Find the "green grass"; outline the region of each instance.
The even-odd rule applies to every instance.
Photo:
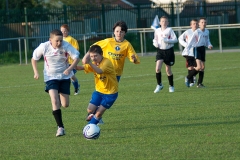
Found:
[[[82,135],[82,129],[86,124],[86,109],[94,88],[93,75],[78,72],[77,76],[81,84],[81,93],[77,96],[70,95],[70,107],[62,110],[66,133],[63,137],[55,137],[56,127],[51,111],[50,97],[44,91],[44,86],[42,74],[39,80],[34,80],[31,65],[8,65],[0,66],[0,95],[0,159],[24,159],[44,159],[107,160],[128,160],[132,159],[141,160],[151,159],[160,160],[170,160],[174,159],[190,160],[195,159],[224,160],[228,159],[235,160],[240,159],[240,99],[239,95],[240,87],[239,82],[240,76],[239,71],[240,67],[239,63],[240,53],[216,53],[207,55],[204,84],[208,87],[201,89],[195,87],[187,88],[184,84],[184,77],[187,72],[184,58],[178,55],[176,57],[176,63],[173,67],[175,89],[174,93],[168,93],[168,83],[164,67],[162,77],[164,88],[159,94],[152,93],[156,86],[155,71],[155,57],[151,56],[141,57],[141,65],[134,65],[126,61],[124,72],[119,85],[119,96],[113,107],[104,114],[104,120],[105,124],[100,126],[101,134],[99,139],[90,141],[85,139]],[[40,74],[43,67],[43,62],[38,64]]]

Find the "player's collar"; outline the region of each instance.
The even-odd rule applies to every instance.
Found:
[[[114,38],[116,42],[122,42],[126,39],[124,39],[121,41],[117,41],[115,37]]]

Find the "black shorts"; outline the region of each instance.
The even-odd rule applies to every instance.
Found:
[[[65,94],[70,95],[70,79],[64,79],[60,80],[50,80],[44,83],[46,84],[45,88],[46,93],[47,92],[52,89],[58,90],[58,93],[62,93]]]
[[[164,60],[163,61],[166,65],[173,66],[175,62],[175,56],[173,46],[172,48],[165,50],[157,49],[156,61],[160,60]]]
[[[198,59],[204,62],[205,62],[206,51],[205,46],[199,46],[201,47],[196,47],[193,49],[194,53],[195,59]]]
[[[195,58],[191,56],[184,56],[186,59],[186,68],[191,67],[196,67],[197,66]]]

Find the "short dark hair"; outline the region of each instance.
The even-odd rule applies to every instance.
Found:
[[[190,22],[190,26],[192,21],[197,22],[199,21],[196,19],[192,19]]]
[[[206,18],[204,17],[200,17],[198,22],[201,20],[206,20]]]
[[[168,17],[167,16],[163,16],[161,17],[160,18],[160,19],[164,18],[168,20]]]
[[[90,47],[88,52],[91,53],[89,52],[95,53],[99,53],[97,54],[103,55],[103,53],[102,48],[98,45],[93,45]]]
[[[58,29],[55,29],[50,32],[50,37],[57,36],[63,36],[62,32]]]
[[[119,26],[120,28],[121,26],[121,31],[125,31],[127,33],[128,28],[126,24],[126,22],[125,22],[121,20],[122,21],[118,21],[114,24],[113,29],[114,32],[115,28]]]

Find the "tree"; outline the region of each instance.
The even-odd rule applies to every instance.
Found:
[[[119,0],[60,0],[62,1],[56,0],[49,0],[50,5],[51,4],[54,4],[61,3],[68,6],[76,6],[89,5],[104,4],[111,4],[118,1]]]
[[[23,9],[24,7],[31,8],[37,7],[41,5],[40,1],[38,0],[0,0],[0,9],[4,10],[13,9]]]

